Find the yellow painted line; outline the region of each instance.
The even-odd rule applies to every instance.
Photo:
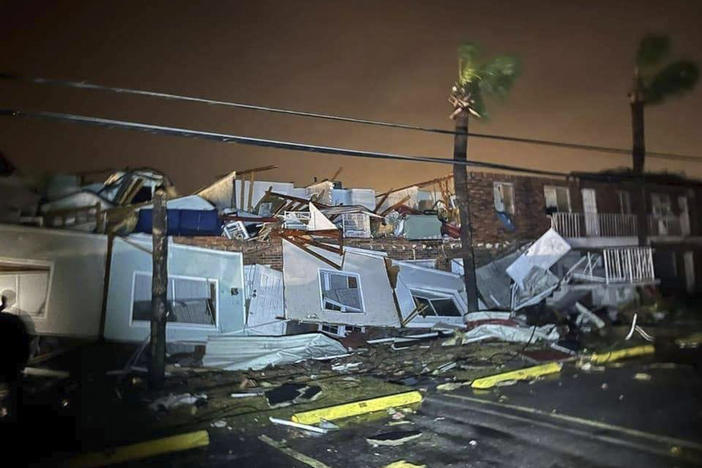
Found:
[[[699,451],[702,451],[702,444],[691,441],[638,430],[606,423],[599,421],[558,413],[547,412],[534,408],[511,404],[496,402],[462,395],[452,394],[444,394],[441,396],[445,397],[468,401],[484,405],[511,409],[530,414],[534,414],[550,418],[592,427],[597,429],[620,433],[661,443],[662,442],[675,446],[680,446],[685,447]]]
[[[595,353],[591,355],[590,360],[592,362],[598,364],[615,361],[626,358],[652,354],[656,353],[654,345],[643,345],[634,347],[622,349],[604,353]]]
[[[562,363],[551,362],[546,364],[516,370],[494,375],[476,379],[471,385],[472,388],[481,389],[491,388],[500,382],[515,380],[525,380],[544,375],[560,372],[562,367]]]
[[[329,466],[313,458],[303,454],[289,447],[282,442],[279,442],[265,435],[261,435],[257,438],[263,442],[277,449],[292,458],[314,468],[330,468]]]
[[[422,395],[417,390],[403,393],[374,398],[307,411],[294,414],[291,419],[295,422],[305,424],[316,424],[323,420],[335,420],[385,410],[391,407],[400,407],[422,402]]]
[[[192,449],[194,448],[208,446],[210,442],[208,432],[204,430],[147,441],[119,447],[109,450],[101,452],[97,452],[80,455],[70,460],[68,464],[71,468],[94,467],[137,460],[146,458],[161,454]]]

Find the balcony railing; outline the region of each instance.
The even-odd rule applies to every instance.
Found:
[[[648,247],[635,247],[631,248],[605,249],[603,254],[606,283],[635,283],[650,282],[655,280],[655,276],[653,262],[652,249]]]
[[[636,215],[632,214],[600,213],[578,213],[556,212],[551,215],[552,227],[560,234],[565,237],[628,237],[637,235],[637,226]]]
[[[674,215],[649,215],[648,220],[649,236],[679,236],[685,234],[681,221],[681,217]]]

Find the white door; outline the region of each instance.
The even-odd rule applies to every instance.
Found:
[[[584,214],[586,234],[588,236],[600,236],[600,231],[599,220],[597,212],[596,193],[594,189],[581,189],[582,194]]]
[[[680,219],[681,233],[684,237],[690,234],[690,220],[688,208],[688,201],[686,196],[678,196],[678,203],[680,211]]]
[[[658,229],[658,235],[664,236],[668,234],[669,231],[668,226],[672,212],[670,204],[670,197],[666,194],[655,194],[651,194],[652,209],[652,213],[654,221],[657,225]]]
[[[686,284],[687,292],[691,294],[694,293],[695,287],[695,281],[694,260],[692,251],[688,251],[684,253],[684,264]]]

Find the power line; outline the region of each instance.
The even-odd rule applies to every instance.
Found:
[[[457,135],[455,131],[407,124],[355,118],[335,115],[301,111],[248,104],[161,92],[108,86],[84,82],[36,77],[28,77],[10,73],[0,72],[0,79],[24,82],[43,85],[49,85],[92,90],[106,91],[121,94],[128,94],[180,101],[200,103],[227,107],[297,116],[366,125],[378,126],[408,130],[449,135]],[[470,137],[527,144],[532,144],[578,150],[625,155],[631,155],[631,149],[573,143],[480,133],[469,132]],[[665,159],[702,163],[702,157],[672,153],[647,151],[646,156],[650,158]]]
[[[9,109],[0,109],[0,116],[32,118],[75,123],[94,126],[125,129],[163,135],[195,138],[227,143],[236,143],[264,147],[345,156],[369,158],[469,166],[541,175],[567,177],[567,173],[552,171],[547,171],[500,164],[475,161],[455,161],[451,159],[423,156],[413,156],[400,154],[366,151],[285,141],[274,140],[190,129],[164,126],[136,122],[116,120],[72,114],[39,111],[33,112]]]

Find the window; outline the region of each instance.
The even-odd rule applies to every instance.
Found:
[[[364,312],[360,287],[360,283],[358,275],[353,273],[325,270],[320,270],[319,275],[321,292],[322,308],[329,311],[348,313],[360,313]]]
[[[571,210],[570,203],[569,188],[562,186],[544,186],[544,192],[546,209],[547,213],[560,212],[570,212]]]
[[[259,204],[258,215],[264,217],[271,216],[273,213],[273,203],[271,202],[262,202]]]
[[[425,291],[416,290],[412,290],[411,293],[415,303],[418,308],[423,306],[424,308],[421,313],[426,316],[460,317],[461,315],[460,311],[451,297]]]
[[[45,317],[48,298],[51,273],[51,263],[35,262],[28,263],[20,261],[1,261],[0,266],[0,293],[5,299],[8,312],[26,314],[34,318],[40,318]]]
[[[663,217],[672,215],[672,209],[670,197],[668,194],[660,194],[652,193],[651,198],[652,209],[653,215]]]
[[[176,276],[169,276],[168,280],[167,291],[168,322],[182,323],[200,325],[216,326],[217,320],[217,280]],[[132,321],[149,321],[151,317],[151,288],[152,280],[151,273],[143,272],[135,272],[133,285],[132,316]]]
[[[628,191],[617,191],[619,210],[620,214],[630,214],[632,213],[631,209],[630,194]]]
[[[514,214],[515,210],[514,205],[514,193],[513,184],[502,182],[494,182],[493,186],[494,196],[494,205],[496,211],[505,213]]]

